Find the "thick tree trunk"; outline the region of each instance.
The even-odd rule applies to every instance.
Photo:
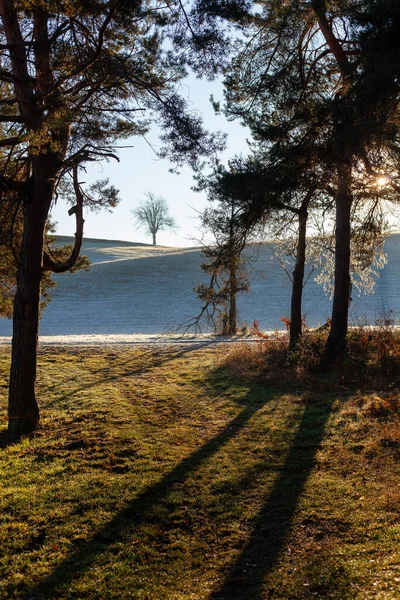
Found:
[[[303,286],[306,252],[306,231],[308,214],[306,210],[299,212],[299,224],[296,263],[293,273],[291,304],[290,337],[289,345],[291,350],[295,349],[302,334],[302,302]]]
[[[156,233],[154,232],[152,232],[153,244],[154,245],[156,245]]]
[[[325,357],[328,362],[333,362],[338,358],[343,357],[346,349],[346,340],[348,328],[348,316],[350,281],[350,249],[352,196],[351,191],[351,164],[345,164],[339,168],[338,187],[336,199],[336,227],[334,292],[331,327],[325,350]]]
[[[52,196],[55,177],[54,156],[44,155],[36,158],[31,192],[24,205],[24,229],[17,282],[17,289],[14,301],[12,352],[9,393],[9,431],[16,433],[27,433],[33,431],[39,424],[39,410],[35,395],[36,368],[40,309],[40,293],[42,273],[43,243],[44,230]]]

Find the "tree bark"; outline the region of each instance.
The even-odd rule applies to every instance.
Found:
[[[228,327],[228,335],[235,335],[237,330],[237,305],[236,298],[237,294],[236,265],[231,267],[229,286],[230,284],[229,295],[229,304]]]
[[[290,350],[295,350],[296,347],[302,334],[302,302],[303,286],[306,252],[306,234],[308,213],[305,209],[299,211],[299,224],[296,263],[293,273],[291,304],[290,337],[289,344]]]
[[[348,328],[348,316],[350,281],[350,248],[352,195],[351,190],[351,164],[345,163],[339,166],[338,181],[338,187],[336,199],[336,228],[335,251],[335,268],[334,291],[331,326],[330,333],[325,348],[325,359],[329,362],[333,362],[338,358],[343,358],[346,348],[346,340]]]
[[[154,245],[156,245],[156,233],[154,232],[152,232],[153,244]]]
[[[40,418],[35,393],[36,370],[40,311],[40,295],[41,287],[44,231],[52,197],[55,177],[57,171],[55,155],[48,154],[35,157],[31,190],[24,203],[24,229],[17,281],[17,289],[14,301],[12,351],[9,392],[9,431],[15,433],[28,433],[37,428]]]

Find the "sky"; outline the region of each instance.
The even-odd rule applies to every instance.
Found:
[[[84,234],[86,238],[106,239],[145,243],[152,243],[151,236],[141,229],[137,229],[131,210],[144,200],[147,192],[162,196],[167,200],[171,214],[175,219],[179,228],[176,232],[168,231],[160,231],[157,236],[157,244],[178,247],[188,247],[198,245],[201,234],[199,230],[200,221],[196,211],[201,211],[207,204],[206,194],[195,192],[191,189],[194,183],[191,169],[187,167],[179,168],[179,175],[168,172],[173,165],[169,161],[158,159],[153,148],[161,147],[154,127],[145,138],[137,137],[122,141],[121,145],[132,146],[119,150],[120,162],[112,160],[107,163],[90,165],[86,176],[80,178],[89,184],[98,179],[109,178],[112,185],[119,189],[121,201],[112,213],[105,211],[97,213],[85,212]],[[237,154],[247,154],[248,150],[246,140],[249,136],[248,131],[237,122],[228,122],[223,115],[215,115],[209,99],[212,94],[215,100],[223,100],[222,84],[218,81],[208,82],[190,77],[181,86],[181,94],[188,99],[192,108],[199,111],[203,116],[205,127],[210,131],[225,131],[228,135],[227,148],[221,156],[223,162]],[[60,235],[75,235],[75,218],[68,216],[68,206],[61,200],[53,209],[51,215],[53,220],[57,222],[56,233]]]

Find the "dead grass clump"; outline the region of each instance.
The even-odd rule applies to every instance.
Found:
[[[282,382],[283,378],[289,381],[307,379],[310,374],[315,373],[321,370],[321,357],[327,336],[326,332],[306,333],[300,341],[296,351],[290,351],[287,336],[277,333],[272,336],[264,333],[256,328],[252,331],[258,338],[258,342],[250,344],[241,344],[233,347],[230,352],[223,360],[223,366],[228,370],[230,374],[239,377],[259,377],[272,381]]]
[[[391,326],[381,326],[374,328],[356,328],[349,331],[347,354],[343,365],[346,370],[356,372],[358,378],[367,381],[382,380],[382,382],[388,384],[389,382],[398,383],[400,370],[400,334],[399,330]]]
[[[258,337],[259,342],[253,345],[242,345],[233,349],[224,362],[224,366],[234,375],[248,377],[258,376],[265,378],[282,380],[282,377],[291,380],[302,380],[316,377],[321,373],[326,376],[327,366],[323,359],[324,349],[328,334],[325,330],[305,331],[295,351],[289,349],[287,336],[277,334],[273,336],[267,335],[255,327],[252,333]],[[399,385],[400,379],[400,332],[392,326],[382,326],[373,328],[360,327],[349,330],[346,357],[330,368],[332,377],[340,380],[341,384],[365,387],[374,387],[381,390],[387,390]],[[392,406],[394,401],[386,399],[379,403],[371,404],[371,414],[385,414],[396,409]]]
[[[248,378],[257,377],[261,377],[265,379],[282,381],[282,370],[285,370],[288,359],[287,344],[286,339],[278,338],[270,341],[261,341],[258,343],[236,345],[232,347],[229,353],[222,361],[222,365],[228,372],[231,376]]]
[[[391,417],[398,416],[400,417],[400,401],[398,393],[393,393],[385,397],[374,395],[366,399],[364,407],[364,411],[370,416],[379,419],[387,419]]]
[[[234,375],[243,378],[257,376],[265,366],[264,358],[259,346],[257,345],[243,344],[239,344],[232,347],[230,351],[222,360],[223,365],[230,375]]]
[[[365,454],[368,459],[374,459],[380,461],[382,465],[391,457],[397,460],[400,456],[400,400],[397,392],[390,392],[370,393],[366,394],[358,393],[349,404],[355,413],[355,423]],[[349,410],[347,411],[346,428],[350,428]],[[343,416],[346,411],[342,412]]]

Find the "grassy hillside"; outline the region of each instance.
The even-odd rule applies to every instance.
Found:
[[[226,360],[227,349],[177,349],[62,349],[41,349],[38,394],[43,411],[43,428],[35,437],[11,440],[4,429],[0,434],[1,522],[0,597],[46,599],[153,599],[364,598],[396,598],[400,597],[399,522],[400,490],[400,427],[398,411],[372,391],[356,391],[342,383],[323,380],[286,385],[254,377],[239,378],[227,367],[236,357]],[[6,405],[6,380],[10,354],[1,351],[2,407]]]

